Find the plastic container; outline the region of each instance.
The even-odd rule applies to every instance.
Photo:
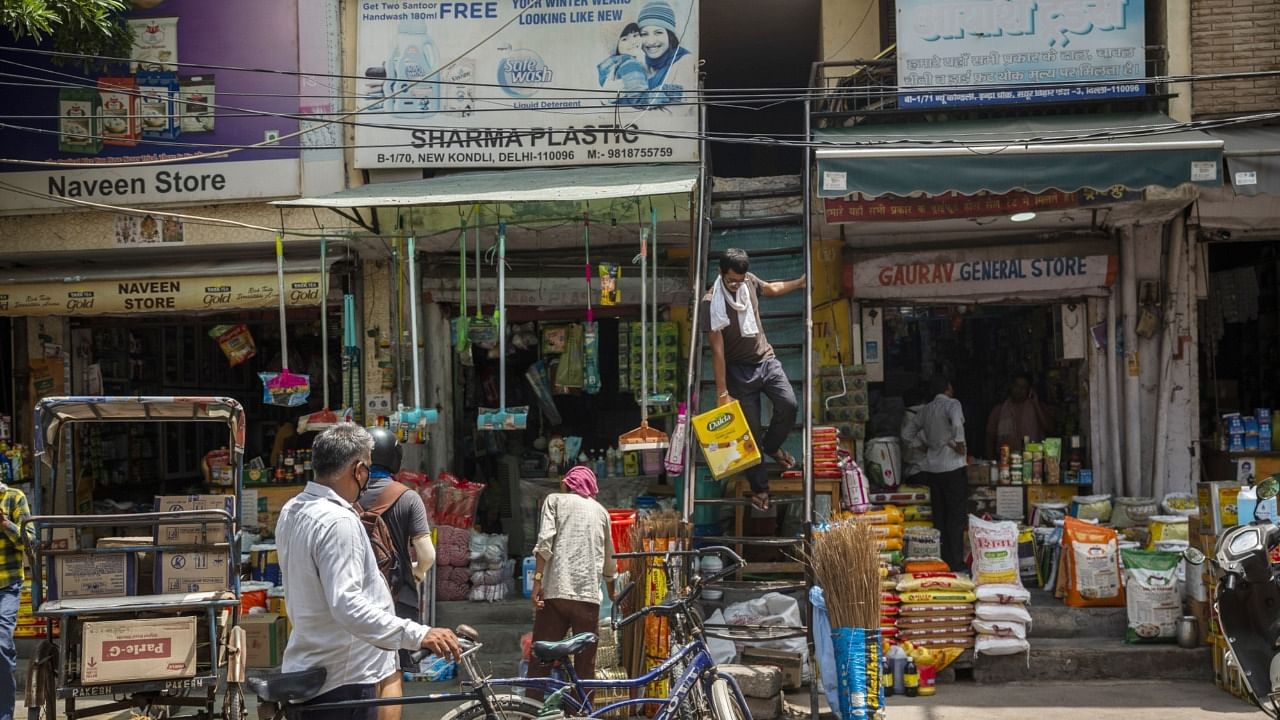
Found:
[[[713,555],[708,555],[701,558],[700,565],[701,573],[704,578],[720,571],[723,570],[723,562],[720,557]],[[711,589],[707,589],[703,591],[702,597],[707,600],[714,601],[722,599],[723,594],[722,590]]]
[[[261,608],[265,611],[268,607],[268,592],[275,586],[268,582],[256,581],[243,581],[241,585],[241,605],[242,613],[247,614],[254,608]]]
[[[525,598],[531,598],[533,590],[533,577],[536,571],[536,558],[532,556],[526,556],[522,562],[522,593]]]

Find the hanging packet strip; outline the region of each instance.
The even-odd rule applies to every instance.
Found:
[[[601,282],[601,288],[600,305],[605,306],[616,306],[621,302],[621,296],[619,286],[621,267],[614,263],[601,263],[598,268],[599,275]]]
[[[208,335],[216,340],[229,361],[231,368],[237,366],[256,355],[256,345],[247,325],[243,324],[216,326],[209,331]]]
[[[583,389],[588,394],[597,394],[601,388],[601,382],[599,370],[598,322],[591,321],[584,323],[583,348],[584,352],[584,378]]]
[[[310,388],[309,376],[291,373],[286,369],[278,373],[264,372],[258,374],[264,385],[263,402],[268,404],[286,407],[296,407],[304,405],[309,400]]]

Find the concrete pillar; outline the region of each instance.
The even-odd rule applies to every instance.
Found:
[[[421,356],[424,363],[425,401],[426,406],[439,408],[440,412],[439,422],[431,427],[428,444],[429,466],[432,476],[442,470],[453,467],[453,440],[455,431],[454,402],[455,382],[449,319],[445,314],[443,306],[437,303],[428,303],[423,306],[424,323],[423,346]]]

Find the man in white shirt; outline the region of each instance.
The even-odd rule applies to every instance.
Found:
[[[461,651],[456,636],[447,629],[427,627],[396,616],[392,598],[377,565],[368,537],[352,503],[368,485],[373,439],[364,428],[344,422],[316,436],[312,449],[312,464],[316,479],[283,507],[276,528],[276,538],[292,629],[283,660],[282,671],[291,672],[323,667],[328,675],[318,695],[303,705],[375,698],[377,683],[397,670],[396,650],[425,648],[441,656],[454,657]],[[301,711],[306,720],[375,720],[376,706],[345,711]]]
[[[967,462],[963,411],[950,382],[944,377],[939,376],[931,379],[930,388],[935,398],[913,416],[903,438],[910,442],[921,442],[926,452],[921,468],[921,479],[930,487],[933,522],[941,534],[942,558],[955,572],[964,570],[964,536],[967,525],[967,481],[965,469]]]

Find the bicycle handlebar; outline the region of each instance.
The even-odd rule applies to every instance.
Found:
[[[721,570],[705,577],[694,574],[690,592],[684,597],[644,608],[621,619],[618,618],[618,606],[635,589],[636,583],[631,581],[616,598],[611,609],[611,622],[614,628],[621,629],[648,615],[669,615],[685,608],[701,596],[704,586],[734,574],[747,564],[734,550],[724,546],[711,546],[697,550],[683,551],[662,551],[627,553],[614,556],[619,559],[638,558],[653,558],[727,556],[729,560]]]

